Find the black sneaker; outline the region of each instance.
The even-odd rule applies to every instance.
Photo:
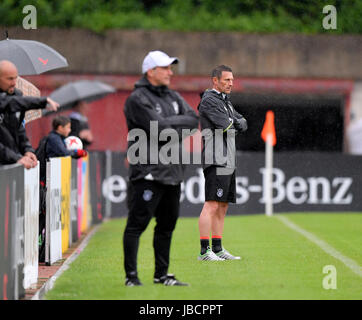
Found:
[[[141,286],[143,285],[137,277],[134,277],[130,278],[126,278],[125,281],[125,285],[128,286]]]
[[[190,285],[188,283],[184,283],[180,281],[175,278],[175,275],[171,274],[167,274],[159,278],[154,278],[154,283],[157,284],[162,284],[166,286],[186,286]]]

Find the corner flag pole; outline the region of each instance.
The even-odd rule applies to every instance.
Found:
[[[264,184],[265,190],[265,211],[267,216],[273,216],[272,186],[272,180],[273,158],[273,148],[276,143],[276,136],[274,122],[274,112],[269,110],[266,115],[266,118],[263,129],[261,133],[261,137],[265,142],[265,186]]]

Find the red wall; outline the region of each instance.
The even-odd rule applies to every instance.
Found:
[[[135,82],[139,79],[139,76],[109,75],[83,75],[61,74],[45,74],[41,75],[24,77],[39,88],[43,96],[48,95],[59,86],[69,82],[83,79],[98,80],[114,86],[117,90],[116,94],[109,95],[102,99],[91,103],[87,115],[90,126],[94,136],[94,143],[90,146],[89,150],[102,150],[125,151],[127,146],[127,128],[123,111],[125,101],[132,90]],[[264,92],[287,93],[329,93],[333,94],[340,93],[344,94],[346,98],[345,115],[349,114],[349,99],[350,93],[353,87],[353,82],[346,80],[315,80],[293,79],[265,79],[235,78],[233,92]],[[178,90],[189,104],[196,110],[200,99],[200,92],[202,92],[211,85],[210,77],[184,76],[175,76],[172,83],[172,88]],[[36,148],[40,139],[51,131],[51,122],[55,115],[53,115],[29,122],[26,126],[26,130],[29,138],[34,148]],[[345,116],[345,121],[348,126],[349,117]],[[62,114],[68,114],[72,111],[67,111]]]
[[[88,111],[86,115],[88,118],[90,127],[94,136],[94,142],[89,148],[89,150],[100,150],[125,151],[127,147],[127,127],[123,110],[125,102],[131,91],[119,91],[116,93],[108,96],[100,100],[91,103]],[[50,116],[35,120],[26,125],[26,130],[29,138],[34,148],[36,148],[41,138],[46,135],[51,131],[51,122],[55,115],[50,115]],[[183,93],[183,97],[193,108],[197,108],[200,99],[198,93]],[[71,110],[59,114],[69,114]],[[46,95],[45,91],[42,91],[42,95]]]

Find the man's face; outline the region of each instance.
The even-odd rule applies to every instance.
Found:
[[[171,81],[171,78],[173,74],[171,67],[172,66],[167,66],[165,67],[157,67],[148,71],[147,73],[147,77],[151,84],[158,86],[164,85],[165,86],[169,86]]]
[[[221,78],[213,77],[213,82],[214,88],[218,91],[222,93],[226,93],[227,94],[231,93],[232,88],[233,84],[233,80],[234,80],[232,72],[226,71],[222,71]]]
[[[81,114],[85,115],[87,112],[89,108],[89,104],[85,101],[80,101],[77,105],[77,109]]]
[[[14,93],[16,82],[18,75],[17,70],[15,67],[11,66],[5,66],[0,73],[0,89],[10,94]]]

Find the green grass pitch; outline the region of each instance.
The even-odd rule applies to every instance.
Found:
[[[180,218],[174,233],[171,251],[171,261],[169,271],[182,281],[190,283],[190,287],[168,287],[153,284],[154,258],[152,243],[154,219],[141,237],[138,259],[139,276],[144,285],[140,287],[124,287],[124,280],[122,238],[126,220],[123,218],[110,220],[103,223],[82,253],[56,281],[53,289],[47,293],[46,299],[87,300],[97,299],[116,300],[171,300],[234,300],[285,299],[289,300],[310,299],[322,300],[327,299],[362,299],[362,277],[351,270],[345,264],[323,251],[320,247],[286,225],[275,216],[251,215],[247,216],[226,216],[223,243],[224,247],[232,253],[241,256],[242,260],[216,262],[198,261],[199,245],[198,218]],[[347,257],[353,260],[362,267],[362,214],[340,213],[299,213],[282,215],[298,226],[318,237]],[[322,282],[328,274],[323,272],[323,268],[329,265],[335,266],[336,289],[325,289]]]

